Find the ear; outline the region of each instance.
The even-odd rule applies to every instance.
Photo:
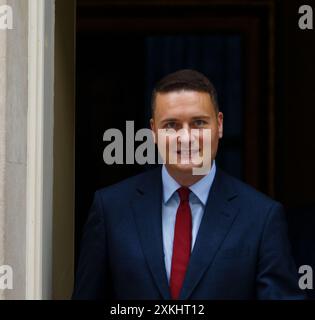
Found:
[[[222,138],[223,136],[223,114],[224,113],[220,112],[218,114],[218,124],[219,134],[219,138]]]
[[[153,140],[155,144],[157,143],[156,139],[155,128],[154,119],[152,118],[151,117],[150,122],[151,130],[153,138]]]

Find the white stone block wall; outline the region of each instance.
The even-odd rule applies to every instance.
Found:
[[[74,146],[74,78],[75,0],[67,0],[67,6],[63,0],[58,1],[59,15],[57,33],[57,77],[55,80],[55,0],[0,0],[0,5],[9,5],[13,12],[13,30],[0,30],[0,265],[10,265],[13,270],[13,290],[0,290],[0,299],[35,299],[68,298],[72,289],[73,275],[74,187],[74,150],[68,151],[70,145]],[[56,189],[62,184],[67,192],[53,194],[54,177],[57,177]],[[53,224],[57,235],[53,244]],[[59,164],[54,171],[54,157]],[[54,130],[54,118],[56,114],[58,120]],[[67,175],[61,176],[66,167]],[[54,109],[54,103],[59,107]],[[66,145],[67,152],[63,152]]]
[[[26,163],[27,129],[28,83],[28,1],[14,0],[0,0],[0,5],[7,4],[13,8],[13,30],[0,30],[0,265],[10,265],[13,270],[13,290],[0,290],[0,299],[25,299],[25,254],[26,232],[25,226],[26,222]]]
[[[6,101],[6,44],[6,31],[0,31],[0,266],[5,264],[5,260],[4,252],[5,230],[5,167],[6,157],[5,148],[5,141],[6,137],[5,133]],[[4,291],[0,289],[0,299],[4,299]],[[0,5],[6,5],[6,0],[0,0]]]

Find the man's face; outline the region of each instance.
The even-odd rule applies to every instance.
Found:
[[[206,162],[209,163],[209,167],[217,152],[219,138],[221,138],[223,133],[223,114],[220,112],[216,114],[215,108],[208,93],[193,91],[188,91],[182,90],[166,93],[157,93],[155,103],[156,103],[154,116],[151,120],[151,128],[154,133],[154,137],[166,166],[170,172],[183,173],[192,173],[192,168],[204,166]],[[198,165],[194,160],[195,156],[202,157],[203,163]],[[211,134],[203,135],[203,129],[211,129]],[[211,155],[204,148],[209,148],[211,144]],[[169,161],[175,157],[177,157],[177,162]],[[161,150],[165,150],[164,156]],[[161,131],[158,129],[167,129]],[[209,154],[207,158],[203,157]]]

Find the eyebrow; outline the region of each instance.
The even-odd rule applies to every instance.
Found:
[[[207,115],[202,115],[198,116],[195,116],[191,118],[191,120],[204,119],[211,119],[211,116]],[[168,118],[163,120],[162,119],[161,123],[171,122],[175,122],[179,120],[176,118]]]
[[[202,116],[198,116],[192,117],[193,120],[200,119],[209,119],[212,117],[208,115],[200,115]]]
[[[171,122],[175,122],[179,120],[175,118],[168,118],[163,120],[162,119],[161,123]]]

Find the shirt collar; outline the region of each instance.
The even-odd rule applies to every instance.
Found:
[[[209,173],[197,182],[189,187],[189,188],[194,194],[201,201],[204,206],[207,201],[209,192],[213,182],[215,176],[216,170],[216,165],[214,160],[213,164]],[[164,203],[168,202],[173,195],[176,190],[182,186],[168,173],[168,172],[164,164],[162,170],[163,195],[163,199]]]

